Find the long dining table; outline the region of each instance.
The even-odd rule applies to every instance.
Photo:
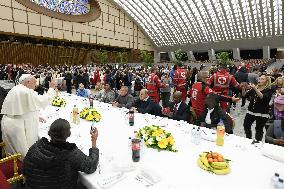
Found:
[[[101,114],[102,118],[100,122],[94,123],[99,133],[97,145],[100,151],[100,162],[96,171],[91,174],[80,173],[81,182],[89,189],[99,189],[103,188],[124,189],[150,188],[169,189],[206,189],[211,188],[226,189],[231,188],[241,189],[269,189],[270,179],[275,173],[279,173],[283,179],[284,173],[284,163],[270,158],[263,155],[263,150],[268,148],[270,151],[283,152],[283,147],[262,143],[256,145],[252,144],[252,140],[231,134],[225,136],[225,141],[224,146],[217,146],[214,141],[201,139],[199,146],[191,141],[191,131],[194,126],[183,121],[177,121],[163,117],[158,117],[147,114],[135,113],[134,120],[134,126],[130,126],[128,122],[128,109],[113,107],[109,104],[94,100],[94,108]],[[130,139],[139,128],[151,125],[156,125],[160,126],[165,130],[171,132],[174,137],[178,152],[160,151],[148,148],[143,143],[141,150],[141,157],[139,162],[133,162],[129,143]],[[89,107],[89,99],[83,98],[62,92],[61,97],[65,99],[67,103],[66,107],[57,107],[50,105],[40,112],[41,116],[47,120],[46,123],[41,123],[39,130],[39,137],[44,137],[49,138],[47,133],[52,122],[58,118],[63,118],[67,120],[71,120],[71,113],[75,104],[80,111],[85,107]],[[202,152],[208,152],[210,151],[221,153],[225,158],[230,160],[231,173],[224,175],[216,175],[203,170],[197,165],[197,160]],[[74,143],[87,155],[91,144],[90,130],[92,123],[81,118],[79,124],[71,124],[71,135],[67,141]],[[110,175],[117,175],[118,172],[124,174],[119,181],[109,187],[102,187],[98,182]],[[136,178],[141,172],[156,176],[155,182],[149,184]],[[202,127],[203,133],[210,135],[213,131]]]

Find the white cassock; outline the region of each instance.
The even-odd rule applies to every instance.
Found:
[[[5,144],[5,148],[6,152],[12,154],[17,153],[21,153],[24,158],[28,150],[38,139],[39,114],[39,110],[46,107],[50,102],[53,97],[55,97],[56,93],[54,89],[50,88],[47,93],[43,95],[39,95],[33,90],[28,88],[21,84],[19,84],[11,89],[4,100],[1,112],[4,115],[1,123],[2,125],[2,137]]]

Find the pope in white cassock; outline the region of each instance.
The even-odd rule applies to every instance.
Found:
[[[24,158],[28,150],[38,139],[39,114],[39,110],[46,107],[50,102],[50,101],[56,94],[55,88],[56,84],[54,80],[51,81],[49,85],[49,90],[43,95],[38,95],[36,91],[34,91],[37,82],[35,77],[29,74],[23,74],[19,80],[20,84],[12,88],[7,95],[3,103],[1,114],[3,114],[2,125],[2,137],[5,144],[5,148],[6,152],[12,154],[17,153],[21,153]]]

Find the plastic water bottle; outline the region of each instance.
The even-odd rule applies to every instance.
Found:
[[[196,136],[196,130],[194,126],[191,131],[191,142],[194,143],[195,143],[195,136],[196,138],[195,134]]]
[[[275,185],[276,185],[279,179],[279,175],[280,174],[276,173],[271,177],[270,182],[270,189],[275,189]]]
[[[195,140],[195,144],[198,145],[200,144],[201,138],[201,131],[199,126],[197,130],[196,129]]]
[[[284,189],[284,186],[283,179],[280,179],[280,177],[275,185],[275,189]]]
[[[224,144],[224,143],[225,127],[223,121],[224,120],[220,120],[220,121],[217,125],[217,130],[216,130],[217,132],[216,145],[221,146],[225,145]]]

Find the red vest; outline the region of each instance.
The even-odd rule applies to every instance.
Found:
[[[192,106],[195,111],[198,117],[205,109],[205,99],[208,94],[212,92],[213,92],[207,85],[202,92],[202,84],[201,82],[197,82],[193,84],[192,87],[189,92],[191,102]]]
[[[158,92],[158,87],[160,86],[157,86],[157,82],[159,82],[159,80],[158,76],[153,73],[152,72],[148,78],[148,80],[146,84],[146,88],[148,91],[150,96],[153,92],[154,93]]]
[[[215,73],[212,77],[213,77],[213,91],[218,92],[216,93],[221,93],[226,92],[230,89],[229,88],[232,78],[232,74],[231,76],[228,72],[219,72]]]
[[[177,87],[181,87],[185,86],[186,82],[187,74],[186,70],[183,68],[178,68],[176,71],[175,69],[173,81],[175,86]]]

